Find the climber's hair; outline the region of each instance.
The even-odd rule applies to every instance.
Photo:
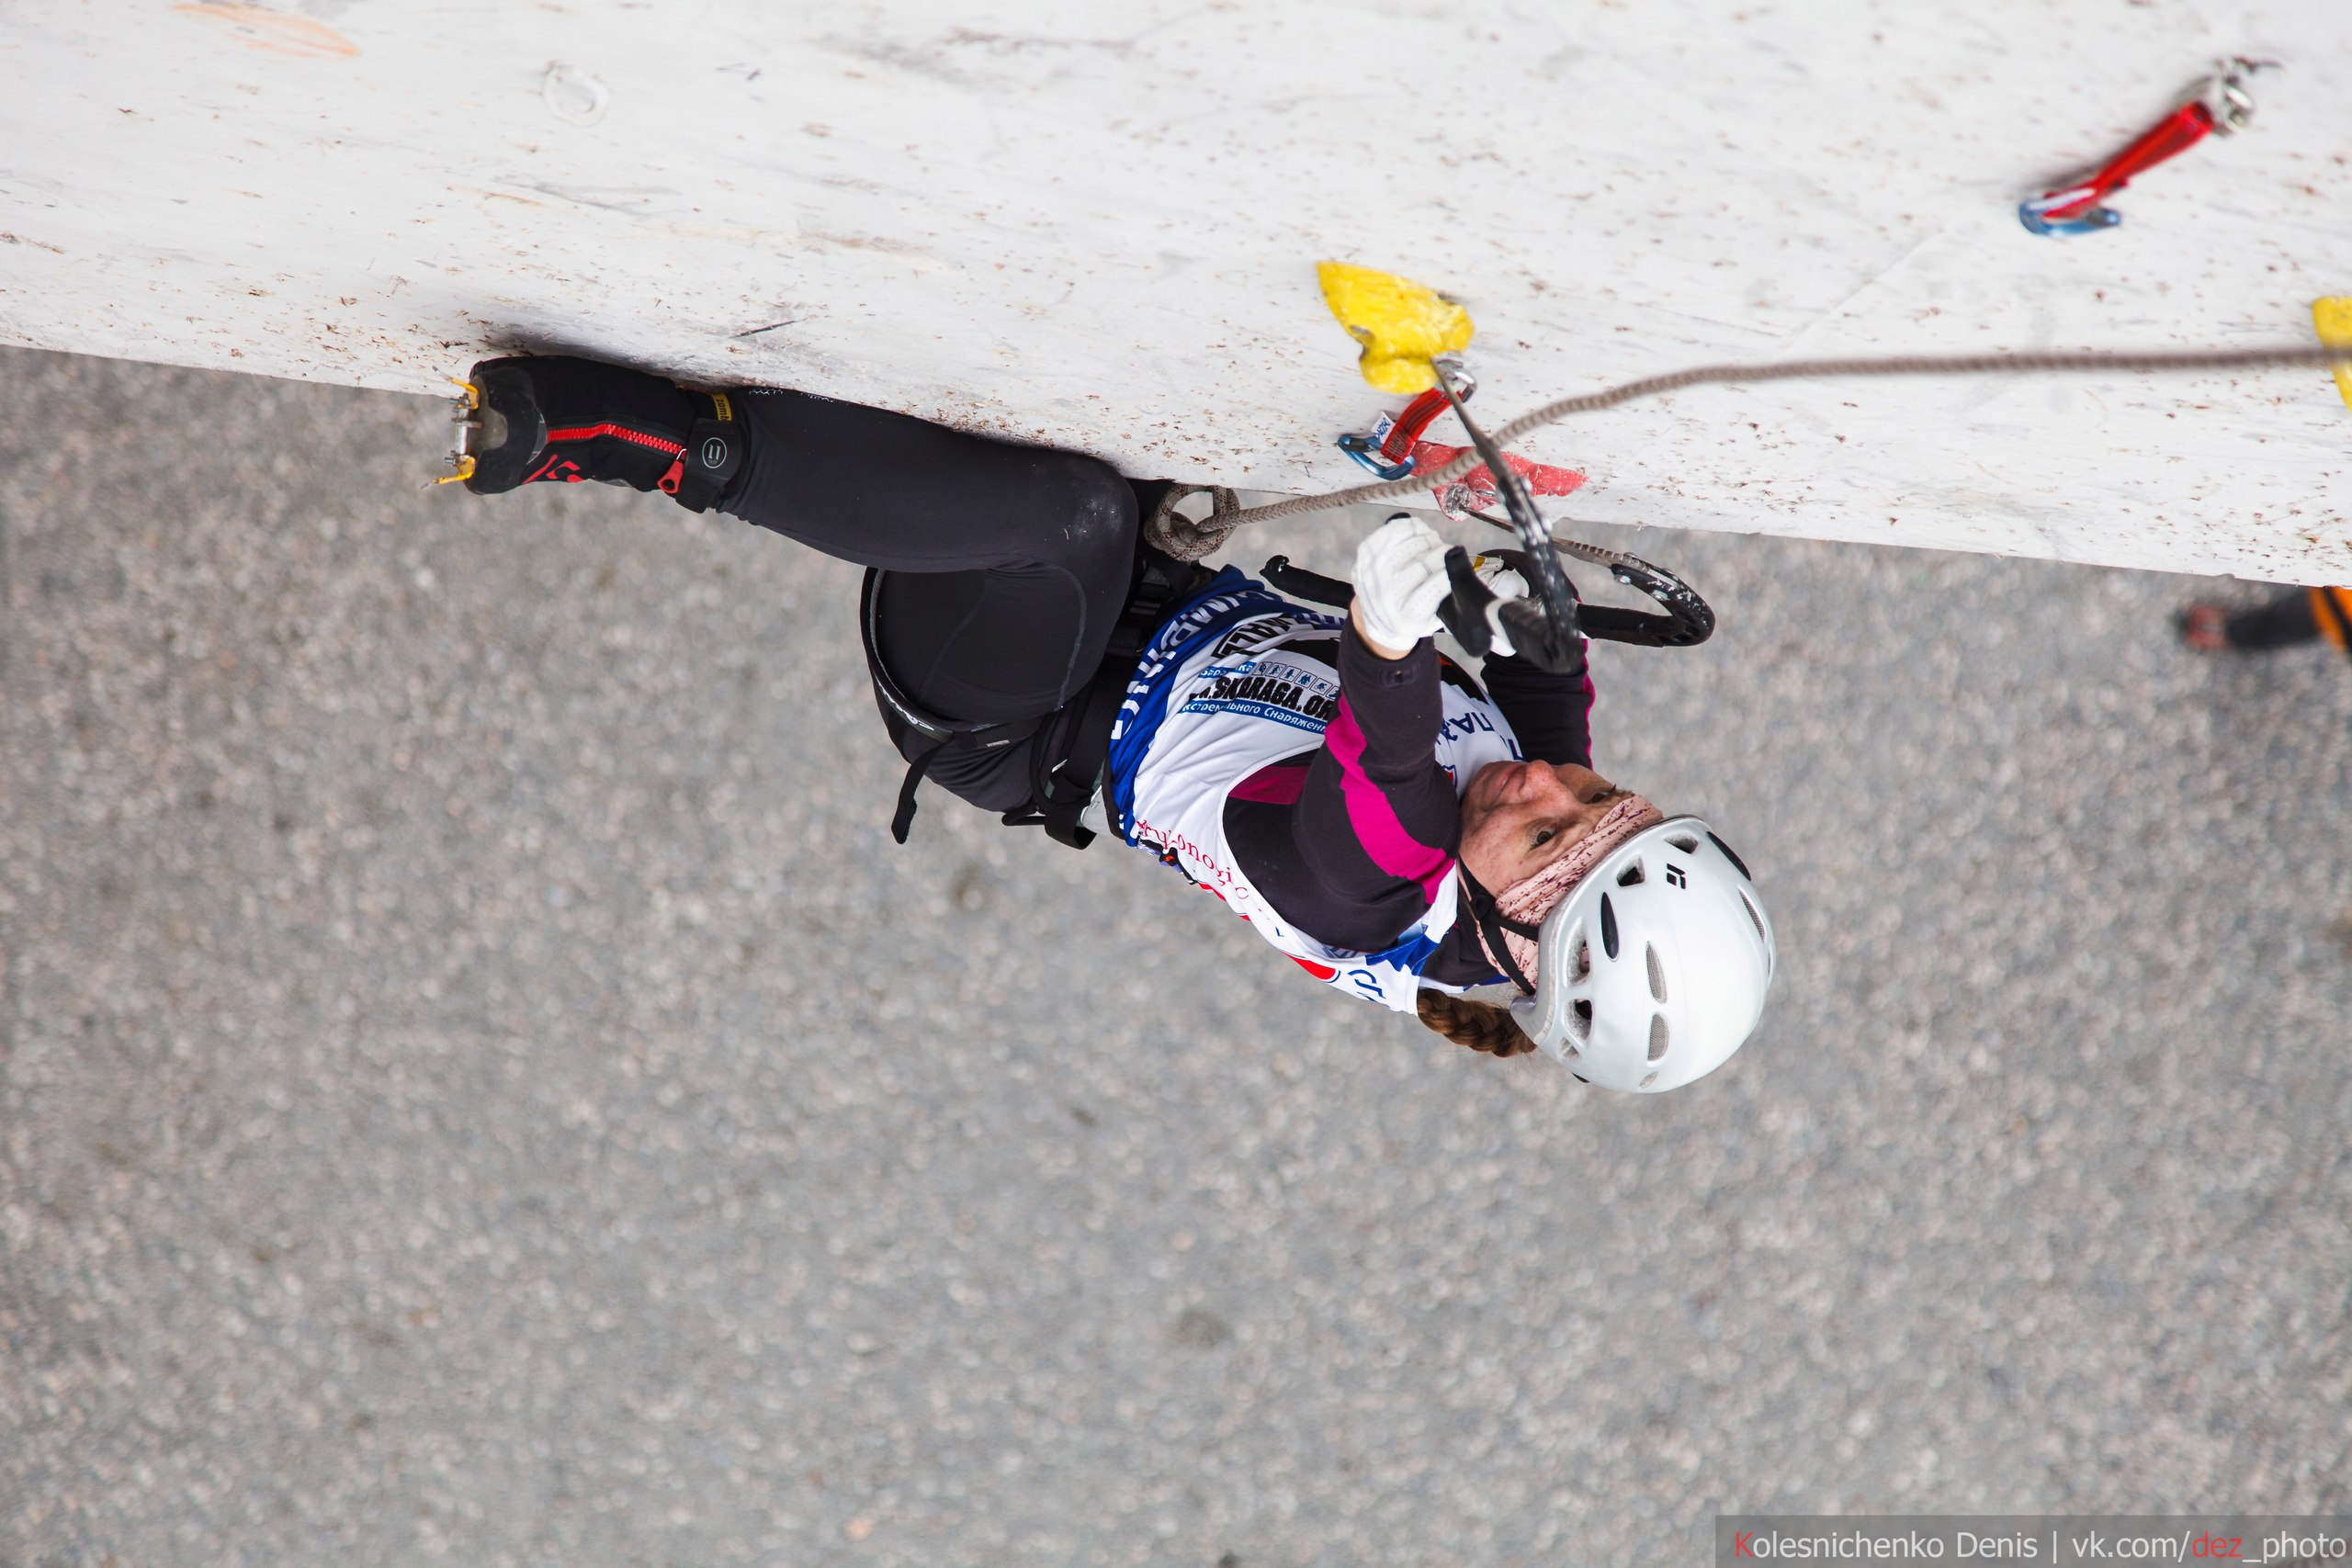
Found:
[[[1469,1049],[1505,1057],[1534,1052],[1537,1048],[1508,1009],[1424,987],[1417,992],[1418,1016],[1424,1026]]]

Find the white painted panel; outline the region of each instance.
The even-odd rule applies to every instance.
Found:
[[[1402,270],[1464,298],[1482,327],[1473,355],[1496,417],[1572,389],[1700,360],[1871,350],[2309,341],[2309,300],[2352,288],[2352,4],[2012,0],[1927,3],[1565,0],[1548,4],[775,4],[317,0],[298,9],[146,0],[0,4],[0,337],[22,344],[417,390],[498,349],[564,346],[711,378],[791,384],[1103,454],[1128,468],[1297,492],[1355,478],[1330,441],[1381,409],[1314,291],[1312,263],[1328,255]],[[2323,375],[2014,383],[1846,383],[1691,392],[1546,433],[1528,450],[1593,476],[1574,511],[1661,524],[1932,545],[2281,578],[2352,577],[2352,530],[2336,502],[2352,419]],[[2122,228],[2077,240],[2035,239],[2014,221],[2015,199],[2119,147],[2220,53],[2278,57],[2249,133],[2210,141],[2121,195]]]

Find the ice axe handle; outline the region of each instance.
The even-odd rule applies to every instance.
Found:
[[[1261,568],[1262,578],[1279,592],[1301,600],[1347,612],[1352,604],[1353,589],[1345,580],[1331,578],[1292,564],[1286,555],[1274,555]]]
[[[1548,672],[1566,673],[1577,669],[1584,653],[1575,592],[1551,547],[1551,536],[1522,476],[1467,412],[1453,378],[1459,368],[1459,359],[1449,355],[1432,360],[1438,383],[1500,495],[1529,560],[1531,598],[1510,601],[1499,613],[1516,652]]]
[[[1543,604],[1532,598],[1518,598],[1505,602],[1498,613],[1517,654],[1550,673],[1571,673],[1583,669],[1586,654],[1576,599],[1568,595],[1563,604],[1566,614],[1555,618]]]
[[[1442,624],[1473,658],[1484,658],[1492,648],[1492,631],[1487,616],[1487,608],[1498,596],[1477,578],[1465,547],[1454,545],[1446,551],[1444,563],[1452,591],[1437,611]]]

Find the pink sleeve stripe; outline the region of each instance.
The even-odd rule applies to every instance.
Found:
[[[1385,874],[1419,884],[1426,898],[1433,901],[1453,859],[1442,850],[1419,841],[1404,827],[1386,795],[1361,767],[1366,740],[1344,691],[1325,736],[1327,749],[1340,766],[1342,794],[1353,835],[1377,867]]]
[[[1262,768],[1228,791],[1228,798],[1250,802],[1261,802],[1285,806],[1295,805],[1303,794],[1310,765],[1307,760],[1285,760]]]

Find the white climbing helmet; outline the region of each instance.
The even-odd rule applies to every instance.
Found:
[[[1513,1014],[1541,1049],[1589,1083],[1627,1092],[1661,1092],[1690,1083],[1713,1070],[1738,1050],[1759,1021],[1775,969],[1773,931],[1744,864],[1702,819],[1688,816],[1667,818],[1634,835],[1598,863],[1544,919],[1540,931],[1536,996],[1513,1002]]]

